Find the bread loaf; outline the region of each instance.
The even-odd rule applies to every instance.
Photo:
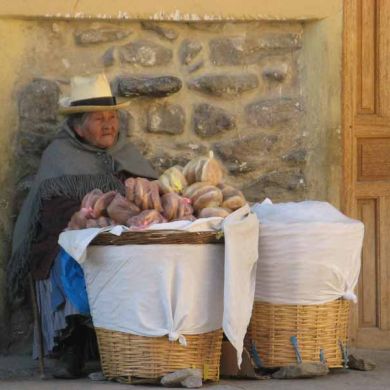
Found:
[[[126,198],[128,201],[134,203],[135,201],[135,191],[136,179],[131,177],[126,180],[124,184],[125,184]]]
[[[159,184],[157,180],[150,182],[149,189],[148,198],[149,196],[148,203],[148,209],[154,209],[161,213],[162,212],[162,208],[160,196],[159,192],[160,190]]]
[[[200,189],[211,185],[211,183],[205,182],[197,182],[192,184],[185,189],[183,193],[183,196],[188,198],[192,198],[195,192]]]
[[[191,201],[194,209],[198,214],[201,209],[208,207],[218,207],[222,202],[223,197],[220,189],[215,186],[208,184],[200,187],[196,190],[192,192]]]
[[[92,209],[90,208],[82,208],[82,209],[74,213],[71,218],[68,224],[68,229],[70,230],[74,230],[83,229],[87,227],[87,222],[89,218],[92,218]]]
[[[227,209],[235,210],[239,208],[244,206],[247,202],[242,192],[239,190],[231,186],[223,184],[218,185],[218,187],[222,190],[223,198],[222,207],[229,208]]]
[[[193,211],[190,199],[182,197],[175,193],[167,193],[161,197],[161,201],[163,209],[163,214],[165,218],[169,221],[177,220],[188,219],[187,216],[192,215]]]
[[[86,224],[86,228],[98,228],[100,227],[98,223],[98,220],[96,219],[88,219]]]
[[[150,187],[150,183],[147,179],[143,178],[136,178],[135,188],[134,193],[134,203],[142,210],[147,210],[148,208],[149,199]]]
[[[126,223],[126,225],[130,227],[141,228],[145,228],[151,225],[152,224],[158,223],[162,223],[166,221],[160,213],[155,210],[144,210],[139,214],[130,218],[129,219]]]
[[[242,207],[247,203],[245,199],[245,198],[236,195],[226,199],[226,200],[223,201],[222,206],[222,207],[227,208],[234,211],[235,210]]]
[[[115,223],[120,224],[126,224],[127,220],[131,217],[139,214],[141,211],[135,204],[130,202],[120,194],[116,194],[116,195],[110,204],[107,209],[107,214]]]
[[[93,208],[93,210],[92,214],[93,218],[98,218],[103,215],[106,215],[106,210],[108,206],[114,198],[116,195],[116,191],[110,191],[108,192],[103,194],[97,199]]]
[[[99,217],[97,220],[98,227],[102,228],[105,227],[112,225],[112,221],[113,222],[110,218],[102,216],[103,217]]]
[[[200,218],[204,218],[217,217],[226,218],[231,212],[231,211],[225,208],[217,207],[208,207],[201,210],[198,216]]]
[[[195,182],[207,181],[214,185],[216,185],[222,182],[223,176],[223,170],[221,164],[215,159],[212,151],[211,150],[208,157],[199,157],[192,160],[185,166],[183,172],[188,184],[192,184]]]
[[[161,191],[163,194],[171,192],[175,192],[181,194],[186,186],[187,186],[187,182],[183,173],[183,168],[179,166],[173,166],[165,171],[159,178],[159,183]]]
[[[93,209],[94,206],[97,200],[103,193],[100,189],[93,189],[93,190],[85,195],[83,199],[81,204],[81,208],[88,208]]]
[[[222,193],[218,188],[214,187],[214,189],[210,189],[204,193],[199,196],[196,197],[196,200],[193,200],[193,207],[195,211],[195,212],[199,213],[202,209],[210,207],[219,207],[221,204],[223,197],[222,198]]]

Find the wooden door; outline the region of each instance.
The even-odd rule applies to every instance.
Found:
[[[359,301],[354,310],[351,337],[353,345],[368,348],[390,348],[390,0],[344,0],[344,48],[343,71],[343,120],[344,142],[344,211],[349,215],[362,220],[365,225],[365,235],[361,275],[358,290]]]

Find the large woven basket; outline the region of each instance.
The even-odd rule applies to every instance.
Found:
[[[273,304],[255,301],[252,316],[246,339],[246,346],[250,349],[255,349],[260,359],[262,366],[269,368],[285,366],[297,362],[297,355],[291,341],[291,336],[296,336],[298,343],[298,348],[303,362],[317,362],[324,358],[330,368],[342,367],[344,362],[343,349],[346,345],[348,336],[348,325],[350,302],[342,299],[338,299],[329,303],[317,305],[291,305]]]
[[[187,347],[183,346],[178,342],[170,342],[167,336],[161,337],[146,337],[99,328],[95,328],[97,336],[102,368],[104,374],[107,378],[119,380],[125,383],[136,383],[144,380],[153,382],[170,372],[185,368],[198,368],[202,370],[204,380],[218,381],[222,342],[223,330],[218,330],[204,334],[186,335]],[[162,244],[189,244],[193,245],[212,244],[224,244],[223,234],[219,232],[182,232],[166,231],[127,232],[118,237],[107,233],[100,234],[93,240],[92,245],[139,245]]]
[[[120,379],[125,382],[132,383],[138,379],[157,379],[172,371],[185,368],[198,368],[202,370],[204,380],[218,381],[219,377],[219,371],[223,330],[218,330],[204,334],[186,335],[187,347],[183,346],[176,342],[170,342],[167,337],[144,337],[121,332],[95,328],[97,336],[103,373],[108,379]]]

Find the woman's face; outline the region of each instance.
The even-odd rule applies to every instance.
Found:
[[[75,130],[78,135],[88,143],[99,148],[105,149],[111,147],[116,141],[118,135],[119,123],[118,115],[117,111],[98,111],[89,113],[87,118],[81,127],[76,127]]]

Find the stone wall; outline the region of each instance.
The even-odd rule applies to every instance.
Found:
[[[67,95],[69,79],[72,75],[105,71],[110,79],[114,93],[132,100],[127,115],[129,141],[134,142],[160,172],[174,164],[184,164],[193,157],[213,150],[226,167],[227,181],[243,189],[250,200],[261,200],[266,196],[276,201],[304,199],[307,195],[308,185],[305,179],[305,168],[310,148],[310,135],[306,136],[302,119],[305,114],[301,61],[303,26],[299,23],[272,23],[258,22],[236,23],[184,23],[176,24],[148,22],[111,23],[59,22],[42,22],[36,36],[41,44],[31,47],[34,59],[29,65],[30,74],[41,76],[21,87],[19,95],[18,172],[18,189],[22,199],[31,182],[39,161],[39,156],[54,134],[57,125],[56,104],[60,94]]]
[[[42,151],[53,137],[62,118],[57,115],[57,102],[61,95],[68,95],[70,76],[105,71],[112,84],[113,91],[131,100],[131,105],[121,118],[127,129],[129,142],[134,142],[160,172],[174,164],[184,164],[193,157],[213,150],[225,165],[228,182],[243,189],[248,198],[253,201],[269,197],[275,201],[310,199],[328,200],[338,206],[341,180],[340,102],[341,14],[317,22],[304,23],[290,22],[205,22],[197,23],[115,22],[75,20],[9,20],[0,22],[0,32],[10,37],[10,43],[0,54],[4,63],[4,71],[0,76],[4,90],[0,98],[5,115],[0,125],[0,243],[0,331],[4,323],[4,269],[10,250],[10,237],[14,220],[36,172]],[[21,340],[21,348],[28,346],[22,339],[31,335],[31,312],[19,309],[11,318],[11,333],[0,341],[6,344],[11,340]]]

